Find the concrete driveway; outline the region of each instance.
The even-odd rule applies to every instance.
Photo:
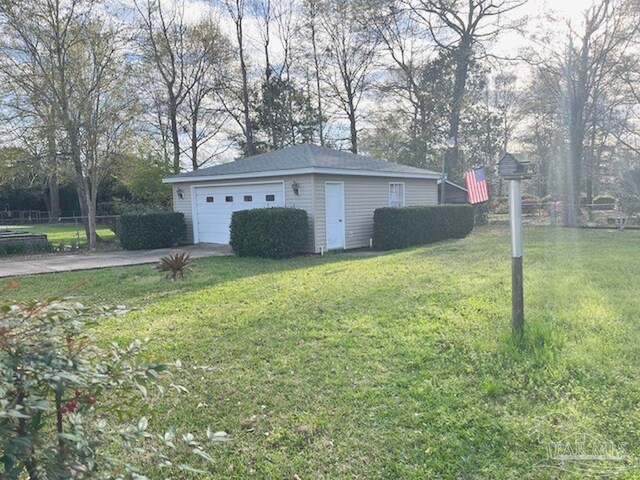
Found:
[[[199,244],[186,246],[178,248],[149,250],[100,252],[58,255],[50,255],[38,257],[26,257],[14,259],[10,257],[0,260],[0,278],[36,274],[94,269],[110,267],[157,263],[159,258],[175,251],[189,251],[192,259],[216,256],[231,255],[230,247],[226,245]]]

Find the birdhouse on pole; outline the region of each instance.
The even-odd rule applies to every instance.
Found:
[[[523,277],[523,265],[522,261],[523,253],[522,197],[521,180],[531,178],[534,171],[533,164],[519,161],[512,155],[506,152],[501,158],[498,164],[498,173],[504,179],[509,181],[509,214],[511,235],[512,257],[512,324],[514,332],[519,333],[523,332],[524,322]]]
[[[506,152],[501,158],[498,164],[498,172],[501,177],[507,180],[517,180],[530,179],[534,172],[534,165],[529,162],[519,161],[512,155]]]

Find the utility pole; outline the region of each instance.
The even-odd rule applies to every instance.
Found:
[[[445,191],[446,183],[446,158],[447,150],[443,151],[442,160],[441,182],[441,186],[440,204],[444,205],[445,203],[445,195],[446,189]]]
[[[456,146],[456,137],[451,137],[448,141],[446,147],[443,152],[442,158],[441,177],[441,193],[440,204],[445,204],[446,202],[445,198],[447,177],[446,170],[446,165],[447,155],[451,149]]]

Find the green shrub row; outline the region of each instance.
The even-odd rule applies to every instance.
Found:
[[[394,208],[381,208],[374,211],[374,227],[373,242],[374,248],[382,250],[394,249],[431,243],[451,238],[463,238],[471,232],[474,226],[474,208],[469,205],[442,205],[438,206],[429,206]]]
[[[18,243],[12,243],[0,244],[0,256],[20,254],[28,254],[50,252],[54,251],[55,247],[49,242],[33,242],[25,243],[22,242]]]
[[[174,246],[186,238],[187,231],[185,219],[183,213],[175,212],[157,212],[153,213],[135,213],[125,214],[120,217],[120,223],[118,229],[121,244],[124,249],[131,250],[165,248]]]
[[[594,197],[592,201],[594,205],[592,206],[593,210],[613,210],[615,205],[615,198],[610,195],[600,195]]]
[[[309,240],[309,227],[307,211],[293,208],[263,208],[233,212],[230,230],[230,243],[235,253],[239,256],[252,256],[272,258],[286,258],[305,251]]]

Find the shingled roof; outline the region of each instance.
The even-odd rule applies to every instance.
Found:
[[[369,157],[309,144],[302,144],[276,151],[255,155],[230,162],[166,178],[165,181],[172,183],[178,181],[189,181],[220,176],[225,178],[229,178],[235,175],[245,177],[250,174],[258,176],[267,176],[271,171],[278,175],[300,173],[339,173],[356,174],[360,172],[364,175],[368,174],[410,176],[434,178],[439,178],[439,173],[415,167],[395,163]]]

